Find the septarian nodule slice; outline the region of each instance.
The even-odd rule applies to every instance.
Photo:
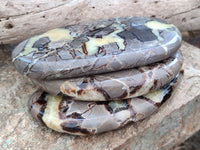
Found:
[[[139,17],[129,17],[125,18],[121,18],[105,20],[95,21],[78,25],[69,26],[65,28],[60,28],[49,31],[40,35],[35,36],[19,44],[13,51],[12,56],[15,66],[19,72],[32,78],[49,79],[68,78],[114,71],[141,66],[160,61],[169,57],[175,53],[181,44],[181,36],[177,28],[173,25],[159,19]]]
[[[70,134],[81,135],[94,134],[112,130],[117,129],[125,125],[130,122],[135,122],[145,118],[152,114],[156,110],[170,97],[177,83],[177,77],[169,84],[164,86],[160,89],[146,95],[135,98],[124,100],[116,101],[94,102],[89,102],[77,101],[67,98],[55,96],[50,95],[40,90],[34,93],[31,97],[29,101],[29,106],[30,110],[34,117],[41,121],[50,128],[59,132],[70,133]]]
[[[53,95],[65,95],[71,97],[76,100],[95,101],[115,100],[124,99],[140,96],[148,93],[154,90],[159,88],[173,80],[180,70],[183,62],[182,54],[178,51],[176,54],[169,58],[161,62],[134,69],[125,70],[97,75],[86,77],[82,77],[65,80],[31,80],[36,84],[42,87],[43,90]]]

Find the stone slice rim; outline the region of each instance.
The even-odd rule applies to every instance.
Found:
[[[48,127],[56,131],[76,135],[87,135],[100,133],[108,131],[115,130],[122,127],[131,122],[136,122],[145,118],[149,116],[157,110],[164,103],[173,95],[175,88],[182,78],[183,72],[180,72],[179,77],[177,77],[169,84],[164,86],[160,89],[155,92],[150,93],[146,95],[135,98],[120,101],[92,102],[87,102],[75,101],[68,98],[63,98],[56,96],[48,96],[51,98],[46,98],[40,99],[45,92],[41,90],[37,91],[30,97],[29,102],[29,107],[30,111],[34,118],[41,121],[43,123]]]
[[[173,80],[180,70],[183,63],[183,57],[181,53],[182,52],[178,52],[170,58],[159,63],[155,63],[148,66],[140,67],[136,69],[132,69],[115,72],[98,75],[70,79],[54,80],[37,80],[31,79],[35,84],[40,86],[43,90],[53,95],[64,95],[72,98],[76,100],[95,101],[100,101],[117,100],[124,99],[141,96],[159,88]]]
[[[48,59],[49,55],[55,54],[61,52],[63,47],[59,47],[59,50],[55,50],[55,53],[52,52],[53,50],[48,51],[48,56],[43,55],[33,60],[32,59],[32,53],[25,52],[21,52],[27,44],[31,45],[28,39],[18,45],[13,52],[12,55],[13,60],[16,67],[19,72],[26,75],[31,78],[50,79],[55,79],[68,78],[101,73],[114,71],[136,67],[153,63],[167,58],[174,54],[177,51],[181,44],[181,35],[176,27],[162,20],[153,18],[132,17],[135,22],[139,24],[138,26],[143,23],[146,27],[145,20],[146,19],[146,23],[156,21],[160,23],[148,24],[149,29],[152,31],[152,35],[156,36],[160,39],[162,39],[162,34],[166,36],[166,37],[170,37],[168,33],[172,34],[176,33],[174,37],[166,42],[163,43],[162,40],[158,42],[156,47],[149,48],[149,45],[152,45],[153,43],[146,44],[146,48],[139,47],[138,51],[133,51],[128,53],[122,51],[122,53],[118,54],[109,55],[98,57],[92,57],[88,56],[87,59],[79,59],[63,60],[55,61],[51,62],[52,57]],[[42,46],[46,46],[49,41],[48,36],[46,36],[41,39],[41,43],[36,42],[32,45],[33,49],[38,48],[37,55],[42,52]],[[127,19],[131,20],[131,17],[110,19],[108,21],[116,23],[121,21],[123,22]],[[145,31],[150,35],[150,31],[146,31],[142,29],[138,31],[133,31],[140,39],[144,38],[148,40],[148,37],[141,36],[140,32]],[[67,29],[76,30],[70,28],[80,26],[84,27],[83,23],[82,25],[77,25],[71,26],[66,29],[62,29],[65,34],[70,34]],[[52,44],[52,47],[56,48],[56,45],[63,44],[61,39],[59,42]],[[92,22],[98,27],[98,22],[106,22],[101,20]],[[117,46],[119,50],[123,45],[118,44]],[[79,32],[74,30],[72,35]],[[44,57],[48,61],[41,61]],[[155,26],[158,26],[159,31],[155,29]],[[54,31],[58,34],[63,31]],[[99,39],[99,35],[95,37],[95,39]],[[53,36],[51,36],[53,40],[57,39]],[[89,41],[94,39],[94,37],[89,37],[91,39]],[[116,47],[116,45],[109,45],[112,47]],[[140,41],[134,38],[135,42]],[[77,53],[76,56],[80,55],[82,58],[82,55]],[[89,23],[84,26],[88,26],[89,29]],[[57,55],[55,59],[59,59]],[[139,49],[144,49],[140,52]],[[53,35],[50,33],[46,35]],[[64,53],[68,56],[70,56],[66,54],[67,52]],[[166,30],[166,35],[165,32],[165,28]],[[119,43],[120,41],[116,41]],[[31,52],[32,50],[28,50]],[[19,55],[22,54],[22,56]]]

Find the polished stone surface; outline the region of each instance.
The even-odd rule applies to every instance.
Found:
[[[127,70],[123,70],[121,71],[89,76],[90,77],[81,77],[69,79],[55,80],[32,80],[35,84],[40,86],[47,92],[53,95],[63,95],[71,97],[76,100],[95,101],[99,101],[118,100],[136,97],[146,94],[152,91],[160,88],[174,79],[180,70],[183,62],[182,54],[179,52],[175,54],[175,55],[168,59],[160,62],[145,66]]]
[[[16,67],[19,72],[32,78],[49,79],[68,78],[86,75],[95,74],[120,70],[145,65],[165,59],[174,54],[181,45],[181,35],[177,28],[173,25],[159,19],[139,17],[131,17],[127,18],[121,18],[96,21],[91,22],[79,25],[67,26],[69,27],[55,29],[28,39],[18,45],[13,52],[12,55],[13,60]]]
[[[67,133],[77,135],[84,135],[95,134],[113,130],[118,129],[126,125],[131,122],[136,122],[145,118],[149,116],[154,112],[165,102],[170,98],[174,91],[176,86],[181,79],[183,74],[183,70],[182,70],[179,78],[178,76],[170,83],[155,91],[139,97],[130,99],[114,101],[95,102],[95,101],[90,102],[82,101],[77,101],[70,98],[64,97],[60,97],[51,95],[41,90],[36,91],[30,98],[29,103],[29,107],[30,111],[35,118],[39,120],[43,123],[50,128],[59,132]]]

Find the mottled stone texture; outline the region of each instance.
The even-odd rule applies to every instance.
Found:
[[[174,25],[170,24],[165,21],[160,19],[141,17],[127,17],[123,18],[119,18],[104,20],[94,21],[72,26],[68,26],[65,28],[58,28],[33,37],[22,42],[12,51],[12,58],[17,70],[21,73],[31,78],[44,80],[55,79],[62,79],[78,77],[86,75],[91,75],[128,69],[146,65],[166,59],[173,55],[179,48],[181,44],[181,36],[179,30]]]
[[[71,149],[75,150],[80,149],[96,149],[94,150],[103,149],[129,149],[144,150],[148,149],[152,150],[159,149],[170,149],[174,144],[181,143],[195,132],[200,129],[200,123],[199,125],[200,115],[200,64],[199,59],[200,53],[200,49],[194,47],[184,42],[181,50],[182,50],[185,60],[185,74],[183,80],[180,84],[174,96],[156,113],[155,113],[150,117],[140,122],[132,124],[132,123],[122,129],[98,135],[85,137],[72,136],[58,133],[44,127],[32,118],[27,109],[28,95],[37,89],[35,88],[28,79],[19,74],[11,63],[6,59],[0,64],[0,107],[1,105],[0,114],[0,149]],[[0,55],[1,58],[7,57],[6,52]]]

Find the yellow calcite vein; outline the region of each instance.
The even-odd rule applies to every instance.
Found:
[[[53,96],[49,95],[47,97],[47,105],[43,116],[42,119],[48,127],[59,132],[63,131],[62,130],[61,126],[60,125],[62,122],[63,121],[59,119],[59,106],[61,99],[61,98],[57,96]]]
[[[158,43],[165,51],[165,55],[169,54],[168,53],[168,47],[167,49],[166,45],[160,43],[160,42]]]
[[[35,36],[31,38],[30,38],[25,47],[23,51],[13,59],[13,61],[17,59],[17,58],[21,56],[25,56],[29,54],[34,51],[36,51],[37,53],[38,49],[37,48],[33,48],[33,44],[38,40],[41,38],[46,37],[48,37],[51,41],[52,42],[56,42],[62,40],[71,40],[74,38],[70,35],[70,31],[68,29],[60,28],[56,28],[58,29],[54,29],[40,35]]]
[[[159,30],[163,30],[174,27],[174,25],[173,24],[169,24],[163,23],[156,21],[150,21],[146,23],[145,22],[145,26],[146,26],[151,29],[152,29],[152,33],[156,36],[157,36],[157,37],[159,41],[163,41],[164,39],[160,36],[159,31]]]
[[[118,101],[112,101],[108,103],[110,104],[108,104],[113,110],[118,108],[125,107],[126,107],[126,103],[121,100],[116,100]]]
[[[149,94],[144,95],[144,97],[146,97],[152,100],[156,103],[161,103],[162,100],[164,96],[166,91],[164,90],[158,89],[160,90],[157,90],[153,92],[147,93]]]
[[[100,47],[107,44],[116,42],[120,50],[121,49],[125,49],[124,40],[125,39],[123,39],[116,34],[119,33],[123,31],[124,30],[122,26],[124,25],[113,24],[112,26],[115,27],[115,31],[107,35],[102,37],[103,38],[94,38],[88,37],[89,41],[85,43],[87,48],[88,54],[88,55],[92,55],[96,53],[97,53],[98,49],[98,47]],[[81,52],[83,53],[82,50]]]

